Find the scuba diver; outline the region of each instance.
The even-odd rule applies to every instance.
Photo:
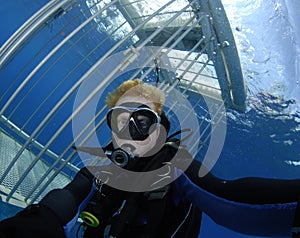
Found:
[[[107,156],[111,161],[110,165],[95,166],[87,166],[81,169],[70,183],[65,188],[52,190],[37,204],[30,205],[16,215],[0,222],[0,238],[38,237],[51,238],[67,237],[79,217],[84,221],[80,227],[84,238],[103,237],[128,237],[145,238],[164,237],[195,238],[199,236],[202,212],[211,217],[216,223],[238,232],[251,235],[275,237],[284,236],[300,237],[300,211],[298,204],[300,189],[300,180],[284,180],[261,178],[243,178],[235,180],[223,180],[215,176],[208,171],[205,176],[199,178],[198,173],[202,163],[194,159],[179,139],[172,135],[168,136],[170,128],[170,123],[163,110],[165,100],[164,93],[158,88],[138,80],[128,80],[120,85],[116,90],[108,95],[106,102],[110,109],[107,114],[107,122],[111,132],[112,140],[105,148],[73,147],[77,150],[100,156]],[[167,172],[157,174],[162,169]],[[141,184],[146,188],[142,191]],[[119,189],[120,183],[123,189]]]

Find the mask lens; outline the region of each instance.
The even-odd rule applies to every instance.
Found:
[[[149,134],[154,131],[152,129],[150,132],[150,129],[154,128],[152,126],[158,122],[157,116],[153,111],[144,109],[140,109],[133,113],[134,120],[138,128],[143,134]],[[155,126],[154,129],[156,128]]]
[[[110,110],[107,116],[107,121],[108,125],[112,131],[118,133],[122,131],[127,127],[131,116],[131,112],[123,108],[112,108],[114,109]]]

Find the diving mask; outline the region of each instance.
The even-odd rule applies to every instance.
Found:
[[[145,140],[154,130],[158,128],[161,119],[157,113],[149,107],[143,104],[138,107],[129,107],[124,105],[114,107],[110,109],[107,115],[107,121],[108,125],[113,132],[121,139],[134,140]],[[132,103],[129,104],[132,105]]]

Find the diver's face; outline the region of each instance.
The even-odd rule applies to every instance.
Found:
[[[154,125],[155,118],[151,111],[152,110],[154,111],[155,107],[153,103],[141,97],[129,96],[125,96],[120,98],[114,107],[123,107],[124,105],[132,110],[132,108],[144,108],[148,107],[149,111],[145,110],[137,113],[131,117],[132,114],[130,112],[126,112],[126,110],[119,112],[114,122],[117,129],[118,129],[122,132],[122,128],[129,123],[138,123],[138,128],[142,130],[151,124],[151,129],[147,135],[139,137],[139,133],[137,136],[123,136],[122,134],[112,131],[113,144],[114,148],[121,148],[135,155],[135,156],[142,157],[146,154],[153,149],[156,144],[159,134],[160,128],[156,122]]]

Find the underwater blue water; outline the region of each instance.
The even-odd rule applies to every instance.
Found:
[[[227,118],[228,122],[226,140],[221,156],[213,170],[216,175],[225,178],[235,178],[249,176],[284,178],[300,178],[300,119],[299,58],[299,43],[300,37],[298,23],[300,4],[293,0],[289,1],[279,0],[262,0],[246,1],[238,0],[234,1],[224,0],[223,2],[232,25],[240,55],[244,74],[248,89],[247,112],[242,114],[232,111],[228,111]],[[0,46],[4,43],[14,31],[47,1],[17,0],[12,1],[0,0]],[[256,237],[239,234],[217,225],[204,215],[200,238],[213,238],[217,237],[232,238],[254,238]],[[6,216],[15,212],[14,208],[6,207],[0,203],[1,216]],[[9,71],[0,81],[0,88],[5,86],[4,80],[9,80]]]

